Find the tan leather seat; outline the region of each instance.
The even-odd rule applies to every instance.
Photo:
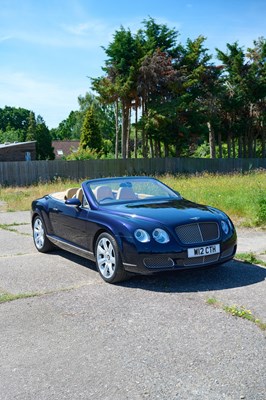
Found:
[[[76,193],[79,188],[71,188],[67,189],[67,190],[65,194],[65,200],[67,200],[73,197]]]
[[[76,193],[76,198],[78,198],[82,204],[83,202],[83,192],[82,188],[79,188]]]
[[[136,195],[131,187],[121,187],[118,189],[117,196],[117,200],[133,200],[137,199],[137,195]]]
[[[108,199],[113,199],[114,197],[111,188],[105,185],[101,185],[101,186],[96,187],[94,193],[97,201],[100,202],[101,200]]]

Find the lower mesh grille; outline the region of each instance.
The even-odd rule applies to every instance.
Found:
[[[149,269],[161,269],[165,268],[166,269],[173,268],[174,266],[179,267],[186,267],[199,265],[199,266],[217,262],[219,259],[220,254],[214,254],[212,255],[204,256],[182,259],[178,259],[174,260],[168,257],[169,258],[167,258],[163,256],[158,256],[147,258],[146,257],[143,261],[144,265]]]
[[[169,257],[167,258],[163,256],[154,256],[156,257],[146,258],[143,260],[144,264],[147,268],[155,269],[158,268],[158,269],[163,268],[170,268],[174,266],[174,261],[170,258]]]
[[[213,255],[205,256],[188,259],[185,259],[183,263],[184,266],[201,265],[205,265],[211,263],[217,262],[219,259],[219,254],[215,254]]]
[[[216,222],[199,222],[201,223],[196,223],[178,226],[175,230],[177,235],[179,239],[183,244],[202,243],[206,242],[215,241],[219,239],[220,235],[219,227]]]

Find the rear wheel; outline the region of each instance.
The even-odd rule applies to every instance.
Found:
[[[45,230],[45,228],[42,220],[40,216],[36,216],[34,220],[33,225],[33,238],[35,246],[39,252],[47,252],[53,249],[53,245],[52,244],[47,237]]]
[[[113,283],[122,281],[126,279],[128,275],[124,269],[118,247],[114,237],[107,233],[102,233],[97,240],[96,245],[95,251],[96,259],[96,264],[98,271],[103,279],[104,280],[109,283]]]

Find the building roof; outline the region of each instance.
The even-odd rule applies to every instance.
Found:
[[[1,143],[0,146],[0,162],[5,161],[27,161],[36,160],[36,141],[28,141],[26,142],[17,142],[9,143],[11,142]]]
[[[79,144],[80,142],[76,140],[66,140],[62,141],[59,140],[51,142],[54,149],[54,153],[56,158],[58,159],[68,155],[72,153],[72,152],[76,152],[78,150]]]
[[[21,146],[19,147],[24,146],[28,146],[29,144],[36,143],[36,141],[28,141],[26,142],[10,142],[0,143],[0,149],[5,148],[13,147],[16,146],[16,147]]]

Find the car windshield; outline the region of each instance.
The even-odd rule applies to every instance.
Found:
[[[144,200],[162,200],[171,198],[180,199],[180,195],[163,184],[159,181],[151,178],[116,178],[114,179],[110,178],[108,179],[104,179],[86,182],[86,184],[99,204],[103,204],[125,202],[130,202]]]

